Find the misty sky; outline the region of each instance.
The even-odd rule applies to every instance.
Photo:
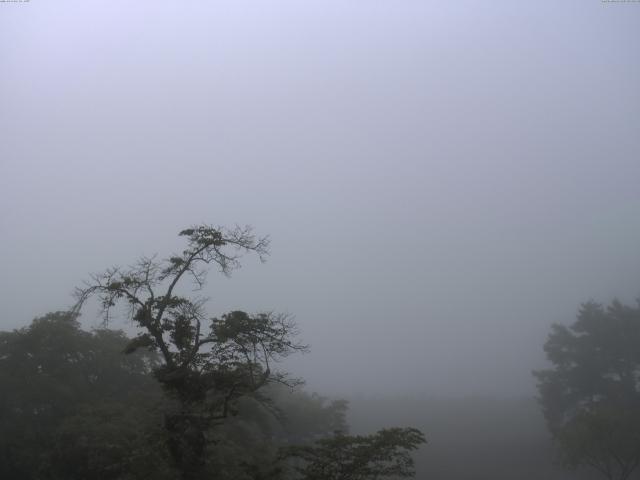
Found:
[[[212,273],[206,291],[212,316],[232,309],[285,311],[295,315],[312,353],[288,362],[287,367],[321,393],[423,392],[434,395],[534,393],[530,370],[544,365],[542,347],[551,322],[572,322],[578,303],[589,299],[633,301],[640,292],[640,3],[603,3],[599,0],[471,1],[366,0],[244,1],[33,1],[0,5],[0,329],[16,328],[49,311],[67,308],[73,301],[69,293],[89,274],[115,264],[126,265],[144,253],[166,255],[182,247],[175,233],[193,223],[248,224],[272,238],[272,255],[264,266],[251,257],[230,280]],[[89,328],[99,322],[89,311],[82,320]]]

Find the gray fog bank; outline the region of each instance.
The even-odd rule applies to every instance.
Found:
[[[272,238],[272,255],[265,265],[250,257],[230,280],[213,273],[205,290],[212,315],[232,309],[285,311],[295,315],[312,353],[290,361],[286,368],[307,379],[310,388],[329,394],[400,391],[433,394],[533,394],[535,385],[529,371],[544,364],[542,346],[551,322],[571,322],[579,303],[588,299],[633,301],[640,292],[640,5],[594,1],[336,1],[96,2],[31,0],[27,3],[0,3],[0,329],[16,328],[49,311],[67,308],[73,301],[69,293],[89,274],[115,264],[127,265],[143,254],[167,255],[182,246],[176,232],[194,223],[249,224]],[[99,320],[89,311],[82,320],[89,328]]]

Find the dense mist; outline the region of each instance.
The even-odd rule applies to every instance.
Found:
[[[306,382],[306,390],[351,399],[355,429],[379,428],[379,414],[356,413],[358,402],[388,411],[397,407],[366,404],[402,398],[424,399],[424,415],[389,422],[420,426],[429,440],[430,420],[446,398],[493,398],[523,410],[542,451],[551,451],[542,416],[535,403],[536,381],[530,371],[547,367],[543,347],[552,323],[571,324],[582,302],[620,300],[631,305],[640,293],[640,49],[640,3],[591,0],[550,1],[338,1],[90,2],[0,2],[0,303],[0,331],[25,327],[33,318],[73,306],[72,292],[91,274],[112,266],[128,267],[143,255],[164,259],[184,247],[177,233],[193,224],[249,225],[272,241],[266,263],[250,257],[228,278],[213,269],[201,293],[211,317],[233,310],[286,313],[293,317],[311,353],[285,358],[281,366]],[[87,330],[101,325],[97,303],[87,303],[79,320]],[[122,309],[109,325],[133,335],[138,331]],[[494,415],[500,408],[489,401],[478,418]],[[441,474],[428,478],[480,478]]]

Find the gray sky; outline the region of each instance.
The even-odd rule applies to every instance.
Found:
[[[613,295],[631,303],[640,291],[640,4],[604,3],[597,0],[473,1],[381,0],[150,2],[32,0],[28,3],[0,3],[0,329],[25,326],[33,317],[71,304],[70,291],[90,272],[130,262],[143,253],[165,255],[182,246],[174,234],[193,223],[249,224],[272,237],[272,256],[264,266],[252,258],[230,280],[212,274],[207,289],[212,315],[232,309],[285,311],[295,315],[313,352],[286,365],[322,393],[395,391],[440,394],[517,394],[534,392],[530,370],[542,365],[542,347],[551,321],[572,322],[578,304],[590,298],[607,302]],[[86,325],[96,325],[96,317],[86,314]]]

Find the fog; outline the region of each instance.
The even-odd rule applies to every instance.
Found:
[[[0,4],[0,278],[1,330],[25,326],[37,315],[70,307],[72,289],[91,273],[156,253],[162,258],[183,247],[176,233],[192,224],[249,225],[272,239],[271,255],[265,265],[248,256],[230,279],[212,272],[205,290],[212,316],[233,309],[293,313],[312,352],[287,360],[286,369],[306,379],[310,389],[333,395],[397,394],[531,396],[536,392],[531,370],[545,365],[542,347],[552,322],[572,323],[579,304],[589,299],[633,301],[640,292],[640,49],[640,4],[591,1],[338,1],[94,2],[35,0]],[[81,321],[89,328],[100,319],[88,310]]]

